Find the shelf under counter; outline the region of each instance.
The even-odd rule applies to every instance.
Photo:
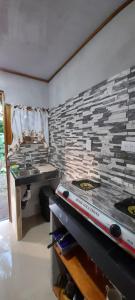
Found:
[[[96,264],[102,271],[109,280],[120,290],[123,295],[125,295],[127,300],[133,300],[133,294],[135,294],[135,259],[132,257],[118,246],[89,222],[86,220],[78,213],[60,198],[56,196],[53,200],[53,202],[50,206],[51,211],[54,216],[60,221],[73,236],[81,247],[82,247],[89,257],[93,259]]]
[[[97,275],[97,280],[95,280],[96,276],[92,275],[96,272],[98,273],[97,269],[94,273],[94,263],[90,262],[90,261],[86,254],[81,247],[77,246],[76,248],[71,251],[69,255],[63,256],[58,248],[55,244],[54,249],[59,258],[62,262],[67,270],[71,276],[76,285],[79,289],[81,293],[84,297],[85,299],[104,300],[105,300],[105,290],[103,294],[102,285],[102,281],[98,282],[99,276],[98,277]],[[57,294],[59,294],[59,290],[56,286],[53,291]]]

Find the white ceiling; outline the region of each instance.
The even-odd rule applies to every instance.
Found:
[[[0,68],[10,69],[19,72],[26,73],[31,75],[48,79],[61,65],[101,23],[107,17],[119,6],[126,1],[120,0],[0,0]]]

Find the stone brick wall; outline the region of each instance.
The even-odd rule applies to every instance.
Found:
[[[33,162],[34,163],[43,163],[48,161],[48,149],[45,149],[44,145],[42,144],[22,144],[20,147],[19,151],[16,153],[11,157],[10,158],[10,162],[20,163],[24,164],[24,155],[26,155],[26,162],[30,163],[30,154],[31,154]]]
[[[121,150],[121,145],[122,141],[135,141],[135,66],[125,71],[83,92],[71,99],[67,100],[64,104],[52,109],[50,112],[49,126],[50,136],[50,148],[49,161],[59,168],[67,179],[74,179],[83,177],[88,178],[95,178],[112,186],[116,186],[135,194],[135,153],[128,153]],[[91,151],[86,149],[86,144],[87,140],[91,140]]]

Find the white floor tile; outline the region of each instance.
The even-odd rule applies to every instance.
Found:
[[[49,229],[49,223],[44,223],[35,227],[30,229],[22,241],[18,242],[15,240],[11,225],[8,221],[4,221],[0,223],[0,300],[51,300],[56,299],[51,289],[50,259],[50,251],[46,249],[46,246],[49,241],[48,235]]]

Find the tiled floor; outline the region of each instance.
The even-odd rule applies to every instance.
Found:
[[[0,221],[3,220],[8,219],[8,202],[7,187],[7,183],[6,174],[0,174]]]
[[[27,233],[22,241],[18,242],[15,240],[11,225],[8,221],[4,221],[0,223],[0,300],[51,300],[56,299],[51,290],[51,283],[50,260],[50,253],[46,246],[49,240],[48,236],[49,228],[49,223],[44,223],[30,229]]]

